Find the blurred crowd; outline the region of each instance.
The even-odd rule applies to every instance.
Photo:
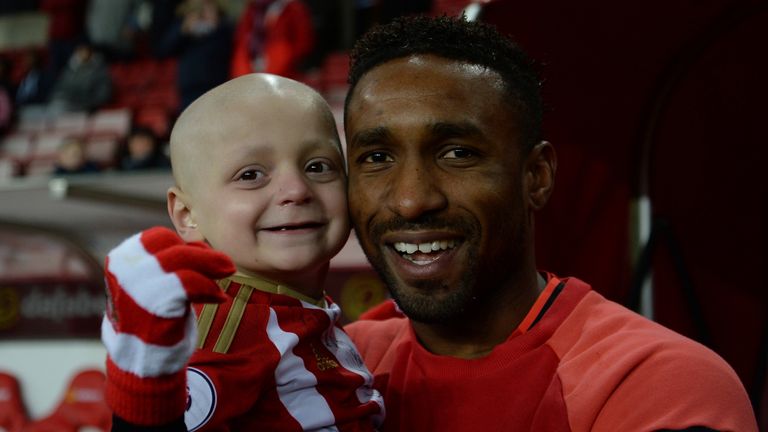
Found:
[[[201,94],[231,77],[253,71],[265,71],[298,78],[308,65],[304,62],[317,46],[313,12],[305,2],[298,0],[255,0],[245,3],[234,17],[221,0],[40,0],[35,7],[28,2],[26,8],[46,13],[49,21],[48,40],[46,47],[32,48],[13,58],[3,57],[0,61],[0,125],[5,131],[10,127],[17,112],[30,104],[48,104],[53,113],[72,111],[92,111],[110,103],[112,82],[109,65],[115,62],[128,62],[141,58],[178,58],[178,67],[176,83],[181,109]]]
[[[205,92],[231,78],[251,72],[268,72],[303,81],[322,92],[318,76],[329,56],[335,53],[342,72],[335,73],[337,82],[345,80],[346,50],[357,36],[370,26],[404,14],[430,13],[432,1],[378,0],[356,1],[298,0],[7,0],[0,7],[0,15],[28,12],[44,13],[47,17],[47,36],[45,45],[6,52],[0,50],[0,138],[11,133],[25,115],[44,111],[49,118],[71,113],[93,113],[101,109],[127,107],[134,111],[134,128],[153,135],[161,148],[176,116],[190,103]],[[165,121],[142,123],[138,109],[143,95],[148,101],[153,96],[125,86],[123,70],[133,65],[172,61],[174,70],[170,81],[160,84],[165,87],[162,108]],[[121,168],[127,153],[129,136],[121,136],[112,168]],[[72,142],[60,144],[74,154]],[[147,67],[145,74],[152,75],[155,71]],[[145,165],[129,163],[125,166],[141,167]],[[63,169],[59,160],[55,172]],[[4,156],[0,142],[0,157]]]

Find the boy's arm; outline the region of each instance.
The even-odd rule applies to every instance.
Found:
[[[196,319],[189,302],[211,303],[220,302],[226,298],[214,280],[233,274],[235,267],[227,256],[202,243],[185,243],[172,231],[166,228],[156,227],[135,235],[110,252],[106,260],[105,278],[107,285],[108,305],[102,325],[102,340],[107,350],[107,372],[106,399],[117,418],[117,425],[132,424],[128,429],[135,430],[136,425],[144,426],[175,425],[183,418],[186,402],[186,365],[193,351],[196,340]]]

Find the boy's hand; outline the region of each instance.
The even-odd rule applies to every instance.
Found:
[[[235,273],[235,266],[227,256],[200,242],[186,243],[175,233],[167,228],[155,227],[130,237],[109,253],[106,259],[105,276],[107,286],[108,304],[102,326],[102,340],[107,350],[107,399],[115,414],[132,423],[144,425],[160,425],[176,419],[183,415],[186,402],[185,367],[194,350],[196,341],[196,319],[190,306],[190,302],[201,303],[222,302],[227,298],[215,281]]]

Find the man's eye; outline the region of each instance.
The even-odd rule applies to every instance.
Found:
[[[374,152],[367,155],[363,160],[364,162],[371,163],[380,163],[389,162],[393,161],[392,157],[386,153],[382,152]]]
[[[455,148],[446,152],[443,156],[444,159],[466,159],[475,156],[474,152],[468,149],[462,148]]]

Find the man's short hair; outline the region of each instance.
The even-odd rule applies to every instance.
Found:
[[[464,16],[450,17],[405,16],[397,18],[387,24],[373,27],[357,41],[350,54],[349,89],[345,103],[345,113],[357,83],[370,70],[388,61],[417,54],[429,54],[485,67],[498,73],[505,84],[510,102],[520,116],[521,131],[525,150],[529,149],[541,139],[541,127],[543,110],[540,92],[540,81],[531,59],[511,40],[489,24],[467,20]]]

